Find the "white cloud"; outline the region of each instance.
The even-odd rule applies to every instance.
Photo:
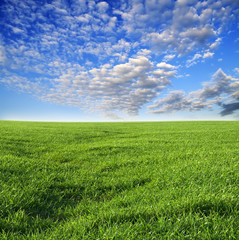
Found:
[[[160,68],[173,69],[176,67],[172,65],[165,62],[160,62],[162,63],[158,63],[157,66],[158,67]]]
[[[210,49],[213,50],[217,48],[220,44],[222,39],[221,38],[217,38],[214,43],[213,42],[210,46]]]
[[[133,114],[137,114],[144,104],[149,103],[171,84],[170,79],[176,76],[178,67],[173,62],[186,55],[185,63],[189,66],[212,56],[222,40],[220,36],[225,24],[232,19],[233,3],[228,4],[223,1],[169,1],[165,0],[159,1],[121,1],[117,2],[85,0],[72,1],[68,2],[58,0],[40,5],[37,1],[30,0],[26,1],[8,0],[4,4],[1,28],[0,63],[7,69],[8,73],[1,81],[25,91],[29,91],[39,96],[43,100],[78,106],[86,109],[93,108],[104,109],[109,115],[113,111],[123,111]],[[180,92],[172,92],[167,101],[161,102],[166,107],[170,98],[177,96],[181,98],[181,104],[173,109],[187,107],[186,102],[192,101]],[[198,108],[204,104],[208,104],[206,100],[202,100],[202,96],[214,90],[218,92],[219,84],[213,87],[204,87],[199,94]],[[234,91],[231,97],[236,99],[238,94]],[[195,100],[191,107],[196,109]],[[233,87],[237,87],[235,81]],[[28,78],[23,75],[34,77]],[[19,80],[17,81],[17,71]]]
[[[16,33],[27,33],[27,28],[31,29],[33,38],[28,45],[30,48],[52,52],[55,51],[54,58],[59,52],[59,46],[48,46],[61,44],[64,53],[72,58],[76,58],[75,52],[80,52],[82,59],[84,53],[93,54],[102,60],[108,57],[118,56],[118,60],[124,62],[136,52],[129,54],[131,48],[139,51],[142,43],[147,46],[146,50],[152,52],[147,55],[157,52],[162,53],[167,49],[167,54],[163,61],[170,61],[177,55],[169,51],[177,52],[181,55],[194,50],[204,44],[207,44],[210,39],[218,34],[217,27],[222,20],[218,17],[226,17],[230,18],[230,7],[223,8],[222,3],[215,5],[211,1],[199,2],[197,4],[186,1],[182,4],[181,2],[161,1],[146,1],[144,5],[142,1],[137,1],[132,4],[128,4],[121,2],[119,10],[114,10],[113,3],[110,4],[104,1],[98,2],[81,0],[67,5],[60,1],[55,1],[50,4],[45,4],[43,8],[35,13],[30,9],[37,9],[37,3],[33,1],[24,3],[24,9],[21,4],[14,3],[14,9],[8,9],[6,21],[12,24],[8,24]],[[134,40],[137,44],[127,42],[124,38],[127,37],[127,33],[132,34]],[[210,47],[212,49],[221,41],[218,37]],[[55,24],[48,20],[49,12],[54,20]],[[121,40],[116,39],[116,33],[123,37]],[[117,15],[121,16],[123,21],[118,21]],[[123,43],[117,41],[125,41],[128,45],[122,46]],[[18,26],[13,26],[13,22],[18,22]],[[46,39],[50,36],[54,37],[54,39]],[[151,43],[154,51],[150,51]],[[120,43],[122,48],[116,48]],[[15,11],[21,13],[16,16]],[[142,51],[142,55],[147,53]],[[33,29],[31,26],[37,26]],[[112,9],[113,15],[110,14]],[[127,31],[126,36],[124,31]],[[113,58],[109,61],[114,61]]]
[[[93,68],[88,72],[85,71],[77,72],[72,69],[64,73],[52,82],[53,86],[51,93],[42,95],[41,98],[47,101],[51,101],[63,104],[73,104],[82,107],[91,108],[95,107],[102,110],[108,114],[115,111],[123,111],[129,114],[137,114],[144,104],[149,103],[154,98],[170,83],[170,78],[174,77],[174,71],[170,71],[167,68],[158,70],[148,58],[144,56],[139,56],[135,58],[130,58],[127,63],[116,65],[112,67],[110,64],[103,65],[99,68]],[[59,66],[59,63],[55,62],[53,66]],[[174,68],[171,64],[169,68]]]
[[[123,111],[129,114],[137,114],[141,107],[152,100],[156,96],[170,83],[170,78],[173,77],[172,71],[166,68],[161,70],[156,74],[157,68],[146,56],[139,56],[135,58],[131,58],[126,63],[113,66],[109,64],[105,64],[98,68],[93,68],[86,72],[83,66],[77,65],[66,64],[60,61],[54,61],[48,64],[48,69],[54,69],[54,73],[60,74],[60,77],[49,79],[43,79],[40,81],[36,81],[37,85],[32,85],[33,83],[26,78],[20,81],[16,75],[14,78],[8,78],[5,81],[6,84],[17,87],[22,90],[34,93],[34,94],[39,96],[42,100],[53,102],[60,104],[65,104],[78,106],[86,110],[95,108],[99,110],[100,109],[107,113],[108,115],[115,111]],[[174,67],[170,64],[170,69]],[[51,88],[48,88],[50,82]]]
[[[213,57],[214,53],[210,52],[205,52],[203,56],[204,60],[205,58],[209,58]]]
[[[144,39],[145,42],[150,42],[156,51],[164,52],[165,49],[175,51],[180,55],[184,55],[208,45],[209,43],[211,49],[215,49],[220,43],[221,39],[222,38],[218,37],[224,26],[232,17],[230,13],[232,9],[230,6],[223,6],[223,2],[217,1],[218,5],[211,1],[197,2],[197,1],[193,4],[188,1],[181,1],[185,4],[183,4],[179,0],[175,4],[168,21],[172,25],[165,25],[165,28],[158,30],[160,31],[149,32]],[[210,42],[214,40],[213,44]]]
[[[157,114],[161,113],[165,113],[177,111],[181,111],[189,108],[192,102],[185,97],[185,93],[182,91],[171,91],[166,97],[160,100],[156,101],[155,101],[154,105],[149,106],[149,109],[155,109],[156,107],[156,110],[149,111],[152,113],[157,113]]]
[[[145,49],[140,49],[140,51],[136,54],[138,55],[151,56],[149,55],[153,52],[151,50]]]
[[[204,27],[199,29],[195,27],[193,27],[188,29],[184,32],[180,33],[180,36],[184,39],[189,39],[194,42],[195,45],[201,45],[208,41],[211,37],[216,36],[216,32],[209,26]]]
[[[12,30],[15,34],[24,33],[24,30],[21,29],[17,27],[12,27]]]
[[[4,45],[3,47],[0,43],[0,64],[4,64],[6,60],[6,56],[5,51]]]
[[[233,101],[239,101],[239,80],[227,75],[220,69],[215,73],[210,81],[203,84],[203,88],[196,91],[191,92],[186,96],[185,92],[181,91],[172,91],[167,95],[165,97],[155,101],[154,104],[149,106],[148,109],[154,109],[149,112],[154,113],[165,113],[177,111],[182,111],[186,110],[191,111],[198,111],[207,108],[211,108],[215,104],[221,105],[225,109],[220,113],[223,115],[227,115],[232,113],[239,108],[239,104],[234,104]],[[233,103],[228,104],[228,101]]]
[[[176,3],[183,5],[196,3],[198,1],[194,0],[178,0],[178,2]]]
[[[235,68],[234,71],[235,73],[239,74],[239,68]]]
[[[188,59],[187,61],[187,65],[185,66],[189,67],[197,63],[198,59],[202,58],[202,55],[198,53],[196,53],[193,57],[192,59]]]
[[[230,76],[227,76],[221,69],[217,69],[219,70],[215,73],[214,74],[211,81],[203,84],[203,89],[193,92],[190,93],[190,94],[193,98],[202,99],[200,100],[205,101],[208,99],[216,98],[221,96],[224,93],[229,93],[232,91],[231,86],[232,82],[236,79],[234,79]]]
[[[100,13],[106,12],[109,7],[108,3],[106,2],[100,2],[97,4],[97,8],[98,8]]]
[[[166,62],[171,60],[175,58],[176,55],[174,54],[167,54],[169,55],[165,55],[163,59],[163,61],[167,61]]]
[[[188,59],[187,61],[187,65],[185,66],[189,67],[199,62],[200,60],[208,58],[212,58],[214,54],[213,52],[209,52],[208,50],[206,51],[205,52],[201,54],[197,53],[191,58],[193,59]]]

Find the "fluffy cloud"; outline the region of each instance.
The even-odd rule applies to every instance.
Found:
[[[175,66],[172,65],[164,62],[160,62],[162,63],[158,63],[157,66],[157,67],[161,68],[170,69],[175,69]]]
[[[212,43],[209,48],[211,49],[209,50],[215,50],[220,44],[222,39],[221,38],[218,38],[215,40],[216,41]]]
[[[5,50],[3,46],[1,44],[0,47],[0,63],[4,64],[6,60]]]
[[[176,73],[175,67],[171,65],[163,63],[156,64],[156,67],[147,57],[138,55],[136,58],[129,58],[128,62],[114,66],[107,64],[100,66],[100,68],[93,68],[87,71],[80,66],[65,66],[58,62],[51,63],[52,67],[58,68],[62,67],[66,69],[60,76],[61,77],[51,79],[51,86],[50,90],[45,89],[39,93],[39,97],[43,100],[53,102],[60,104],[65,104],[78,106],[84,109],[96,110],[105,112],[107,116],[114,116],[113,112],[123,111],[131,115],[136,115],[143,105],[150,102],[164,89],[172,82],[170,80]]]
[[[236,90],[232,88],[232,87],[236,79],[234,79],[230,76],[228,76],[220,69],[213,75],[212,80],[212,81],[204,83],[202,89],[191,93],[191,96],[202,101],[206,101],[209,99],[220,97],[223,94],[230,94],[231,92]]]
[[[75,105],[81,108],[102,110],[109,116],[114,116],[113,111],[123,111],[129,114],[137,114],[142,107],[157,98],[161,92],[171,84],[171,78],[175,77],[178,69],[172,61],[186,55],[185,65],[190,66],[197,62],[213,56],[216,49],[222,40],[220,36],[226,23],[233,18],[233,14],[238,5],[224,1],[187,1],[183,0],[173,1],[107,1],[82,0],[67,2],[59,0],[41,2],[30,0],[23,1],[17,0],[9,0],[1,5],[1,26],[0,46],[0,65],[3,69],[0,80],[4,84],[10,85],[15,88],[33,93],[43,100],[62,104]],[[175,111],[179,109],[199,109],[214,104],[208,101],[209,95],[214,99],[217,95],[230,94],[233,99],[238,99],[237,81],[233,81],[226,76],[223,80],[216,80],[199,91],[186,96],[183,92],[173,91],[163,100],[156,102],[152,108],[159,112]],[[177,106],[173,99],[178,99]],[[228,90],[222,88],[227,86]]]
[[[157,114],[161,113],[165,113],[188,109],[191,105],[191,101],[189,100],[185,97],[185,93],[182,91],[171,91],[166,97],[160,100],[156,101],[155,101],[154,105],[149,106],[149,109],[157,109],[152,111],[150,112],[152,113],[157,113]]]
[[[235,68],[234,71],[235,72],[238,74],[239,74],[239,68]]]
[[[151,43],[155,50],[162,51],[165,49],[170,49],[176,51],[181,55],[183,55],[196,49],[206,46],[211,47],[211,49],[215,49],[220,43],[220,38],[216,37],[220,34],[224,25],[228,20],[231,17],[230,12],[233,9],[229,6],[224,6],[222,1],[213,2],[211,1],[203,1],[205,2],[197,1],[191,1],[193,2],[185,1],[177,1],[174,6],[171,17],[170,21],[171,25],[167,25],[162,29],[156,32],[148,33],[145,40],[151,42]],[[216,39],[211,45],[207,45],[209,44],[211,40]]]
[[[193,65],[198,63],[199,61],[203,59],[203,60],[207,58],[212,58],[214,54],[213,52],[209,52],[208,50],[206,51],[202,54],[198,53],[195,54],[192,59],[188,59],[186,63],[186,66],[189,67]]]
[[[153,105],[152,105],[147,108],[154,109],[149,112],[154,113],[166,113],[170,112],[187,110],[190,111],[196,111],[208,108],[211,108],[214,104],[218,104],[224,109],[221,113],[222,116],[226,115],[231,114],[238,109],[238,102],[228,103],[226,102],[239,101],[239,80],[227,75],[220,69],[215,73],[210,81],[203,84],[203,88],[196,91],[191,92],[187,95],[182,91],[172,91],[165,97],[159,100],[156,100]]]
[[[205,52],[203,56],[204,60],[205,58],[209,58],[213,57],[214,53],[210,52]]]
[[[169,55],[165,55],[163,59],[163,61],[166,61],[167,62],[175,58],[176,55],[174,54],[167,54]]]
[[[106,12],[109,7],[108,3],[106,2],[100,2],[97,4],[97,8],[98,8],[100,13],[102,13]]]

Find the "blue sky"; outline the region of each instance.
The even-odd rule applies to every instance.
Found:
[[[234,0],[207,0],[203,1],[189,0],[133,0],[105,1],[83,0],[2,0],[0,4],[0,120],[77,121],[144,121],[189,120],[239,120],[239,2]]]

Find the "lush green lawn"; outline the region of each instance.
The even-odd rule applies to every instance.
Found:
[[[239,239],[239,122],[179,122],[115,123],[33,123],[0,121],[0,239],[188,239]]]

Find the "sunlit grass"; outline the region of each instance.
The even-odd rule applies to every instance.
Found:
[[[108,123],[46,123],[14,122],[0,121],[0,239],[239,239],[239,191],[238,187],[239,179],[239,122],[182,122]]]

